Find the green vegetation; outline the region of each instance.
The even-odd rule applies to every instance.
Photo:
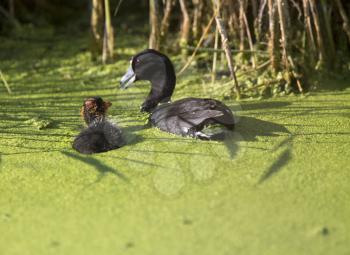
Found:
[[[146,115],[139,113],[139,107],[149,88],[147,82],[125,91],[118,90],[118,80],[128,66],[130,56],[145,47],[143,38],[118,35],[117,63],[103,66],[90,62],[86,34],[76,34],[75,39],[59,32],[42,30],[40,37],[29,32],[20,39],[0,38],[0,67],[12,91],[10,96],[4,86],[0,86],[0,126],[0,228],[2,232],[0,240],[0,254],[66,254],[308,254],[345,254],[349,253],[350,227],[349,145],[350,141],[350,90],[327,91],[301,96],[276,97],[268,100],[245,99],[240,102],[224,101],[241,115],[234,137],[224,143],[199,141],[167,134],[152,128],[145,128]],[[80,155],[71,149],[71,142],[82,126],[79,111],[84,98],[99,95],[113,103],[109,115],[122,126],[129,145],[117,150],[91,156]],[[198,71],[190,70],[179,77],[174,99],[190,96],[217,97],[221,95]]]

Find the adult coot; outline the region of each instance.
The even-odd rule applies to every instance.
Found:
[[[186,98],[173,102],[169,102],[174,91],[176,83],[176,77],[173,65],[169,58],[165,55],[155,50],[148,49],[133,56],[129,68],[120,81],[121,88],[125,89],[138,80],[146,80],[151,82],[151,89],[146,99],[141,106],[141,111],[150,113],[150,122],[155,126],[164,131],[184,136],[190,136],[202,139],[213,139],[218,134],[206,133],[202,130],[207,126],[218,124],[231,130],[234,128],[235,121],[231,110],[224,104],[218,100],[206,98]]]

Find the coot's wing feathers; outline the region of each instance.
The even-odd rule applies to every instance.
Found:
[[[161,130],[180,135],[188,135],[192,131],[198,130],[202,129],[204,124],[210,124],[206,121],[212,119],[208,116],[214,116],[212,117],[220,116],[222,112],[216,111],[212,111],[207,113],[203,111],[198,114],[197,116],[196,112],[190,116],[179,115],[177,116],[172,115],[162,119],[158,119],[153,122],[153,125],[157,126]]]
[[[230,127],[234,127],[234,118],[232,113],[230,109],[225,105],[219,101],[212,99],[189,98],[185,98],[172,103],[166,104],[161,105],[154,110],[151,116],[151,121],[154,125],[158,126],[162,122],[166,122],[176,116],[183,122],[187,122],[193,126],[197,126],[202,124],[206,121],[210,119],[215,123],[221,124]]]
[[[187,112],[179,114],[179,118],[180,118],[183,120],[185,120],[190,123],[194,126],[197,126],[203,124],[206,120],[216,118],[214,117],[218,117],[223,116],[223,113],[221,111],[215,110],[199,110],[195,111]]]

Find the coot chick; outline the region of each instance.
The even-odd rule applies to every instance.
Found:
[[[85,100],[81,109],[81,115],[85,122],[88,126],[76,137],[73,143],[72,147],[79,152],[85,154],[99,153],[108,151],[119,148],[125,144],[125,143],[122,137],[122,133],[119,127],[114,123],[113,123],[106,118],[106,112],[112,103],[103,101],[101,97],[93,97]]]
[[[141,106],[141,111],[150,113],[149,119],[152,125],[164,131],[184,136],[190,136],[202,139],[212,139],[215,137],[221,137],[217,134],[204,133],[203,129],[207,126],[218,124],[230,130],[234,128],[235,122],[234,117],[230,109],[224,104],[218,100],[206,98],[186,98],[173,102],[169,102],[174,91],[176,83],[176,77],[173,65],[169,58],[160,52],[154,50],[148,49],[137,54],[132,58],[130,66],[126,73],[122,78],[120,82],[121,88],[125,89],[138,80],[146,80],[151,82],[151,91]],[[158,106],[159,102],[164,104]]]

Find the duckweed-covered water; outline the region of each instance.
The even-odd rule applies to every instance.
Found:
[[[143,38],[126,38],[117,40],[117,62],[104,66],[91,62],[87,50],[87,36],[77,34],[75,40],[63,34],[46,32],[42,37],[30,35],[15,39],[1,38],[0,51],[0,67],[14,94],[8,95],[5,86],[0,85],[0,231],[0,254],[75,254],[259,254],[348,254],[350,250],[350,185],[350,90],[314,93],[305,97],[293,96],[264,100],[224,101],[240,116],[235,133],[227,136],[225,142],[206,142],[170,135],[145,126],[147,117],[139,112],[139,106],[150,88],[145,82],[125,91],[118,90],[118,80],[127,68],[130,57],[145,46]],[[91,156],[80,155],[71,149],[72,139],[83,126],[79,113],[83,98],[98,95],[112,102],[110,117],[121,125],[129,145],[117,150]],[[175,98],[190,96],[207,96],[208,87],[198,72],[191,70],[179,78]]]

